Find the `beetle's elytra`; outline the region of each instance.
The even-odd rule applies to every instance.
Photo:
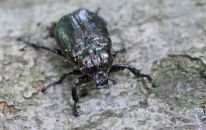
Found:
[[[60,78],[60,79],[46,86],[42,90],[42,92],[46,92],[46,89],[57,84],[61,83],[67,76],[72,75],[81,75],[73,84],[71,88],[72,90],[72,99],[74,100],[73,113],[75,117],[79,116],[77,109],[77,104],[79,100],[77,93],[77,86],[84,84],[93,80],[95,81],[97,89],[108,88],[108,84],[109,76],[111,72],[115,72],[121,70],[127,69],[133,73],[137,77],[147,78],[150,82],[152,80],[150,76],[145,74],[141,74],[139,70],[128,65],[124,64],[113,64],[113,59],[116,53],[111,51],[112,44],[107,28],[106,22],[102,18],[98,16],[97,11],[95,13],[85,9],[80,9],[72,13],[64,16],[55,24],[54,30],[50,29],[50,33],[56,40],[58,48],[51,48],[37,44],[24,40],[23,39],[24,43],[36,48],[40,48],[51,52],[59,55],[71,61],[75,64],[76,69],[72,70],[74,71],[64,73]]]

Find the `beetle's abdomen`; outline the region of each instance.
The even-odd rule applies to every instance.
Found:
[[[73,58],[75,57],[88,55],[92,53],[97,53],[102,50],[107,51],[109,51],[111,47],[111,39],[110,41],[108,30],[107,30],[105,21],[94,13],[84,9],[79,9],[81,10],[78,10],[72,14],[66,15],[62,17],[58,23],[56,28],[55,31],[55,37],[59,46],[68,57]]]

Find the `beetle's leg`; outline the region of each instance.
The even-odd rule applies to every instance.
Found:
[[[57,23],[56,22],[53,22],[46,28],[48,32],[48,34],[43,38],[46,39],[50,37],[54,38],[55,36],[55,30]]]
[[[114,72],[122,70],[127,69],[131,72],[137,77],[147,78],[151,83],[152,79],[151,76],[145,74],[141,74],[139,70],[135,68],[128,65],[122,64],[115,64],[117,65],[112,65],[111,69],[110,67],[110,72]]]
[[[98,16],[101,9],[101,7],[98,7],[95,12],[96,15]],[[100,17],[100,18],[103,23],[103,24],[107,25],[107,22],[103,19]]]
[[[24,38],[20,38],[17,40],[24,42],[24,43],[37,49],[41,49],[46,50],[61,56],[65,57],[67,56],[64,56],[61,50],[56,48],[50,48],[42,45],[38,45],[41,43],[33,43],[29,41],[22,39]]]
[[[117,51],[112,52],[112,56],[115,57],[118,53],[122,53],[126,51],[126,49],[122,49]]]
[[[77,86],[81,85],[90,81],[91,79],[86,75],[84,75],[80,77],[79,76],[78,80],[75,81],[72,87],[72,97],[74,101],[73,111],[73,115],[76,117],[80,115],[78,113],[77,110],[77,104],[79,101],[79,99],[77,93]]]
[[[101,7],[98,7],[95,12],[96,14],[97,15],[98,15],[101,9]]]
[[[49,87],[54,86],[63,82],[63,80],[67,78],[69,75],[76,74],[81,74],[83,73],[79,70],[74,69],[73,71],[65,73],[59,78],[60,79],[44,87],[41,91],[44,93],[46,93],[46,91]]]

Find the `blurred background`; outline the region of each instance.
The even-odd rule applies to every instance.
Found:
[[[31,1],[25,0],[1,0],[0,3],[0,130],[43,130],[68,130],[72,129],[81,130],[95,130],[99,129],[124,130],[206,130],[206,117],[203,111],[206,107],[206,32],[206,0],[200,0],[112,0],[106,0],[102,1],[94,0],[35,0]],[[49,89],[46,95],[39,92],[43,85],[46,85],[57,79],[65,72],[70,70],[75,67],[63,61],[64,59],[43,50],[36,50],[16,40],[19,37],[27,37],[34,42],[41,42],[44,46],[55,47],[56,45],[55,40],[51,38],[45,39],[44,37],[48,35],[47,27],[53,22],[57,22],[62,16],[71,13],[80,8],[84,8],[94,11],[100,7],[101,9],[99,14],[107,23],[113,44],[113,50],[118,50],[126,47],[126,52],[118,55],[115,59],[114,63],[127,63],[141,70],[142,73],[150,74],[154,78],[153,83],[143,83],[127,71],[112,74],[111,77],[118,83],[114,84],[110,84],[110,89],[97,91],[91,88],[87,85],[79,88],[80,102],[80,107],[79,112],[81,116],[77,118],[72,117],[72,102],[70,89],[73,81],[76,77],[70,77],[63,83]]]

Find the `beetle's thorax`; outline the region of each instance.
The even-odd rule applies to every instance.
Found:
[[[111,66],[112,64],[112,59],[111,54],[106,52],[107,51],[100,51],[102,52],[98,52],[94,53],[92,52],[84,56],[83,56],[82,60],[81,71],[86,74],[93,76],[94,75],[99,71],[102,71],[107,72]]]

